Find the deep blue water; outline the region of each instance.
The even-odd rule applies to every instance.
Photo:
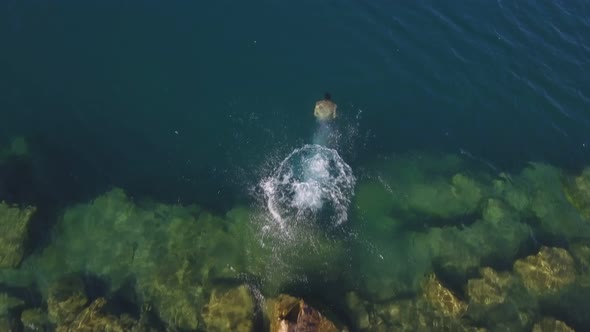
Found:
[[[38,252],[53,238],[47,236],[67,206],[89,201],[115,187],[123,188],[131,197],[173,203],[196,203],[221,215],[234,206],[255,201],[252,189],[290,152],[310,142],[317,127],[313,114],[314,103],[329,91],[339,108],[335,125],[342,136],[337,150],[361,181],[369,177],[367,167],[376,160],[415,151],[457,154],[495,175],[503,171],[519,170],[530,161],[546,162],[576,174],[590,163],[590,6],[587,1],[405,1],[303,0],[296,3],[278,0],[240,1],[28,1],[6,0],[0,2],[0,149],[15,136],[25,136],[30,146],[30,162],[0,165],[0,200],[37,205],[40,212],[31,232]],[[403,252],[413,241],[410,237],[386,238],[378,222],[364,236],[381,238],[382,243],[360,240],[346,249],[352,265],[341,267],[348,287],[375,273],[365,266],[374,263],[375,270],[387,265],[405,277],[403,264],[411,261]],[[571,239],[562,234],[533,234],[540,226],[535,224],[518,257],[535,253],[540,245],[560,245]],[[323,300],[342,289],[327,289],[321,282],[306,291],[322,290]],[[427,227],[417,223],[403,231],[421,233]],[[408,181],[415,181],[403,160],[395,169],[409,172]],[[385,265],[381,263],[389,250],[394,251]],[[409,281],[418,273],[408,268],[407,277]],[[365,261],[370,261],[361,269],[353,264]]]
[[[0,133],[3,139],[16,135],[36,137],[38,176],[67,199],[102,192],[106,186],[119,185],[137,194],[168,200],[198,201],[220,209],[244,195],[244,178],[256,177],[256,171],[274,150],[288,151],[308,140],[313,130],[312,104],[328,90],[337,101],[344,125],[354,125],[357,133],[348,143],[355,145],[347,159],[352,164],[381,155],[418,150],[454,152],[465,151],[502,169],[517,167],[533,159],[572,169],[588,163],[590,115],[590,7],[585,1],[474,1],[470,2],[304,1],[295,4],[277,0],[240,3],[232,1],[163,3],[155,1],[52,2],[11,0],[0,3],[0,111]]]

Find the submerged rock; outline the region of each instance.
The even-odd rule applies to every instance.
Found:
[[[0,331],[5,331],[10,332],[15,331],[14,323],[13,320],[10,319],[10,317],[4,316],[0,316]]]
[[[513,276],[507,272],[499,273],[488,267],[480,269],[480,274],[482,278],[469,280],[467,286],[467,294],[471,303],[486,305],[492,305],[504,303],[507,296],[508,289],[514,282]]]
[[[153,306],[154,310],[165,323],[170,326],[175,328],[187,330],[195,330],[199,327],[200,319],[199,314],[204,303],[203,287],[200,284],[200,279],[198,273],[192,269],[189,262],[185,261],[183,265],[179,267],[173,262],[159,266],[158,269],[153,271],[154,275],[145,274],[140,276],[137,292],[142,296],[143,303],[149,303]]]
[[[109,288],[105,292],[115,292],[131,280],[136,280],[136,291],[140,300],[151,305],[155,311],[170,328],[192,330],[200,328],[203,323],[200,317],[201,309],[207,302],[203,291],[218,281],[237,280],[239,276],[248,273],[251,266],[246,248],[257,241],[254,237],[246,235],[244,223],[248,226],[245,212],[234,211],[226,218],[211,214],[194,205],[186,206],[149,203],[137,204],[120,189],[114,189],[85,204],[81,204],[68,208],[56,225],[55,240],[41,252],[27,261],[27,270],[38,271],[39,284],[50,284],[68,274],[83,271],[101,278]],[[46,287],[41,287],[41,291],[45,297],[51,298]],[[55,307],[50,316],[57,319]],[[62,301],[52,299],[52,306]]]
[[[524,258],[516,261],[513,267],[515,272],[522,280],[526,288],[535,294],[540,295],[552,294],[573,283],[576,278],[576,273],[573,259],[569,252],[561,248],[551,248],[543,246],[538,254]]]
[[[148,331],[147,328],[139,326],[137,322],[127,315],[123,315],[119,317],[104,312],[103,308],[107,304],[107,300],[103,298],[98,298],[77,315],[72,322],[63,322],[56,327],[56,332],[65,332],[76,331],[83,332],[106,331],[113,332]]]
[[[423,240],[424,244],[431,248],[434,263],[446,273],[455,277],[465,279],[477,272],[482,265],[487,265],[491,262],[511,265],[521,245],[530,238],[531,230],[530,226],[520,221],[517,214],[499,200],[489,199],[483,212],[484,219],[478,220],[472,224],[463,228],[457,227],[431,228]]]
[[[88,301],[85,292],[85,287],[83,281],[75,275],[69,275],[61,278],[55,282],[49,287],[47,303],[49,320],[56,325],[66,325],[72,322],[84,308]]]
[[[392,234],[396,227],[403,224],[392,217],[393,208],[395,204],[395,197],[393,191],[389,192],[385,186],[381,183],[374,181],[367,181],[362,183],[357,187],[354,204],[356,216],[365,221],[364,227],[372,234],[386,236]]]
[[[375,323],[371,314],[369,311],[369,306],[368,302],[362,299],[354,292],[349,292],[346,296],[346,305],[350,313],[350,316],[357,329],[361,331],[369,331]]]
[[[458,173],[449,179],[441,178],[422,183],[412,183],[407,189],[406,209],[413,213],[417,213],[424,218],[449,219],[474,213],[478,207],[482,196],[482,189],[480,184],[462,174]]]
[[[25,332],[48,331],[50,326],[50,322],[48,316],[46,312],[39,308],[32,309],[27,309],[22,312],[20,318],[23,328]]]
[[[580,213],[587,221],[590,221],[590,167],[586,167],[580,175],[571,180],[564,183],[564,191],[568,200]]]
[[[574,259],[580,271],[582,276],[586,278],[590,278],[590,246],[585,243],[578,242],[570,245],[569,250],[571,252]]]
[[[452,291],[442,285],[435,275],[432,274],[428,277],[427,277],[423,286],[423,295],[427,303],[431,305],[435,310],[444,316],[455,318],[457,318],[463,315],[467,309],[467,304],[458,299],[456,295],[454,295]]]
[[[529,208],[530,202],[529,196],[525,187],[517,185],[513,180],[511,175],[504,173],[500,173],[499,178],[494,180],[493,181],[493,188],[495,192],[496,196],[500,197],[509,205],[514,209],[520,213],[524,212]]]
[[[374,170],[376,174],[375,179],[360,184],[356,197],[357,214],[370,223],[374,220],[390,218],[394,221],[401,220],[414,226],[429,224],[441,226],[457,223],[457,218],[475,215],[479,212],[481,202],[489,190],[476,178],[468,175],[465,161],[454,155],[432,156],[424,155],[410,156],[397,158],[375,165]]]
[[[379,303],[371,303],[361,299],[354,293],[347,294],[347,306],[349,309],[351,318],[355,324],[356,330],[364,332],[419,331],[464,331],[483,332],[487,330],[472,326],[466,321],[456,316],[450,311],[441,309],[439,300],[433,301],[425,294],[414,299],[406,300],[397,300]]]
[[[270,332],[337,332],[341,331],[329,320],[318,311],[310,306],[302,300],[283,294],[274,299],[267,301],[267,309],[270,321]]]
[[[518,279],[508,272],[498,272],[488,267],[480,269],[481,278],[474,279],[470,279],[467,284],[467,295],[469,299],[469,306],[466,316],[469,320],[490,328],[495,331],[513,331],[530,330],[533,320],[536,316],[538,311],[537,303],[535,299],[530,297]]]
[[[207,331],[223,331],[246,332],[254,331],[255,301],[248,287],[243,285],[236,288],[224,291],[219,291],[215,288],[210,297],[209,303],[204,308],[202,314]]]
[[[5,293],[0,293],[0,316],[6,316],[10,310],[11,310],[20,306],[24,305],[24,301],[18,298],[14,297],[11,296]]]
[[[18,266],[23,258],[28,227],[31,217],[37,208],[31,207],[20,209],[14,206],[10,206],[4,202],[0,202],[0,268],[13,268]]]
[[[540,322],[536,323],[533,327],[532,332],[574,332],[574,330],[568,326],[563,322],[552,318],[543,318]]]
[[[580,211],[573,207],[564,194],[563,185],[563,172],[558,168],[548,165],[536,163],[531,163],[522,173],[519,177],[519,181],[523,182],[528,188],[531,203],[530,204],[528,213],[538,219],[538,228],[545,234],[557,240],[564,241],[572,241],[582,239],[590,239],[590,223],[584,222],[580,215]]]

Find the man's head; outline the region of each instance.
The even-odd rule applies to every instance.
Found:
[[[324,100],[328,100],[331,101],[331,94],[327,92],[324,94]]]

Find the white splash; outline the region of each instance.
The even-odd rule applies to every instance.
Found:
[[[316,144],[308,144],[294,151],[283,160],[272,175],[262,180],[260,185],[264,192],[267,208],[273,219],[280,224],[303,221],[312,221],[318,219],[329,219],[332,223],[337,225],[346,221],[348,208],[356,180],[349,165],[344,162],[336,150]]]

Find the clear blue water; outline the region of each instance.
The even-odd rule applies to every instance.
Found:
[[[114,187],[123,188],[130,196],[170,203],[197,204],[221,214],[237,205],[253,203],[251,190],[268,171],[269,166],[312,139],[316,124],[312,115],[314,103],[328,90],[339,105],[337,125],[344,136],[337,150],[360,178],[371,172],[365,167],[374,160],[412,152],[457,154],[491,173],[518,171],[532,161],[545,162],[575,174],[590,163],[590,5],[584,1],[428,1],[406,2],[384,1],[300,1],[296,3],[277,0],[246,2],[226,1],[183,1],[172,3],[153,1],[50,2],[5,0],[0,3],[0,142],[7,142],[14,136],[25,136],[30,144],[31,160],[26,170],[4,167],[0,180],[0,200],[43,206],[57,216],[65,206],[88,201]],[[52,228],[52,220],[39,226]]]

